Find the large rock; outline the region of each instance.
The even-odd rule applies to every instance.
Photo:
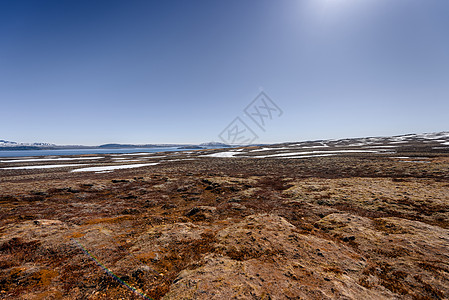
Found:
[[[212,219],[212,218],[216,212],[217,208],[216,207],[208,206],[199,206],[193,208],[187,212],[186,216],[187,216],[194,220],[207,220]]]
[[[238,223],[227,227],[219,231],[216,236],[216,253],[207,255],[203,258],[201,267],[193,270],[184,270],[177,278],[164,299],[294,299],[302,298],[317,299],[332,299],[336,298],[357,299],[368,299],[395,298],[394,294],[382,286],[367,288],[359,284],[358,279],[362,276],[362,272],[367,266],[366,260],[349,247],[326,239],[308,235],[300,234],[294,226],[281,217],[273,215],[252,215]]]
[[[319,221],[316,225],[362,252],[371,261],[366,267],[360,280],[361,284],[368,287],[379,284],[384,286],[400,295],[407,295],[413,298],[429,299],[430,298],[440,299],[449,298],[449,230],[436,226],[429,225],[421,222],[392,217],[371,219],[344,213],[335,213],[328,216]]]

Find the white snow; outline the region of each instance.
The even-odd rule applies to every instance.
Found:
[[[145,164],[140,164],[122,165],[106,166],[92,167],[77,169],[70,171],[73,172],[97,172],[114,170],[121,169],[126,169],[137,168],[142,167],[156,165],[160,163],[147,163]]]
[[[398,139],[403,140],[403,139],[416,137],[419,135],[415,134],[407,134],[409,135],[404,135],[400,136],[392,137],[392,139]]]
[[[32,159],[28,159],[8,160],[1,160],[0,162],[7,163],[33,162],[50,161],[63,161],[82,160],[95,160],[105,158],[103,157],[79,157],[77,158],[46,158]]]
[[[369,146],[365,146],[362,148],[369,148],[367,149],[376,148],[395,148],[399,146],[391,145],[371,145]]]
[[[120,155],[114,155],[114,157],[113,158],[111,154],[111,159],[116,160],[124,160],[129,159],[131,158],[127,156],[132,156],[134,154],[122,154]],[[145,153],[148,154],[148,157],[141,157],[144,159],[163,158],[167,157],[164,155],[155,156],[151,156],[151,153]],[[142,156],[145,154],[136,154],[134,155]],[[125,156],[127,157],[116,157],[118,156]]]
[[[125,157],[121,158],[117,157],[117,158],[114,157],[112,158],[111,159],[118,163],[127,162],[134,162],[145,161],[142,159],[132,159],[128,157]]]
[[[56,168],[71,167],[87,165],[85,164],[66,164],[64,165],[46,165],[28,166],[11,167],[1,168],[2,169],[7,170],[11,170],[28,169],[39,169]]]
[[[287,157],[279,157],[278,159],[288,158],[288,159],[292,158],[296,159],[296,158],[300,159],[305,158],[322,157],[331,156],[337,155],[336,153],[334,154],[324,154],[308,155],[297,156],[289,157],[291,156]]]
[[[128,162],[141,162],[144,160],[132,159],[125,159],[123,160],[117,161],[117,163]]]
[[[447,132],[442,132],[440,133],[429,133],[417,135],[417,137],[420,137],[426,139],[430,139],[434,140],[436,139],[447,138],[449,137],[449,133]]]
[[[162,162],[171,162],[178,161],[193,160],[197,160],[194,158],[185,158],[183,159],[177,159],[165,160]]]
[[[391,158],[402,159],[411,159],[422,160],[431,159],[427,157],[409,157],[403,156],[405,157],[393,157]]]
[[[319,154],[328,154],[349,153],[379,153],[379,151],[373,150],[337,150],[333,151],[315,151],[297,152],[285,153],[268,155],[256,156],[252,156],[255,158],[260,158],[288,156],[293,156],[297,155],[302,156],[302,155]]]
[[[370,144],[371,143],[355,143],[351,144],[345,145],[343,144],[344,145],[337,144],[339,145],[335,145],[335,147],[355,147],[366,146]]]
[[[206,157],[219,157],[224,158],[233,157],[238,154],[240,153],[238,152],[229,151],[225,152],[220,152],[211,154],[203,155],[201,156]]]
[[[273,149],[274,148],[259,148],[261,149],[250,150],[250,152],[256,152],[265,151],[269,151]]]
[[[282,147],[280,148],[263,148],[259,149],[251,150],[251,152],[256,152],[267,151],[271,151],[282,150],[291,149],[288,147]]]
[[[287,147],[292,148],[322,148],[331,147],[325,143],[328,143],[330,141],[325,141],[327,142],[318,142],[322,145],[311,145],[313,146],[305,145],[311,142],[303,142],[291,144]]]
[[[299,148],[328,148],[329,146],[325,144],[321,145],[307,146],[303,146]]]

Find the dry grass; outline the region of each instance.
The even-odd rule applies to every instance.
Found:
[[[449,228],[449,179],[447,175],[449,161],[441,160],[436,164],[422,164],[412,169],[406,169],[403,163],[375,159],[343,158],[326,158],[311,162],[302,160],[241,160],[238,164],[224,160],[208,160],[158,169],[157,174],[142,170],[133,170],[107,174],[68,174],[55,173],[15,175],[2,179],[0,201],[0,288],[13,298],[33,296],[42,299],[67,295],[73,299],[81,299],[91,295],[96,299],[131,298],[135,296],[106,274],[69,239],[74,238],[79,240],[106,266],[128,283],[155,299],[163,298],[181,271],[196,269],[203,265],[203,258],[210,254],[219,255],[241,262],[251,260],[266,262],[286,256],[282,251],[258,251],[254,249],[216,249],[215,231],[238,222],[248,215],[268,213],[281,216],[294,225],[299,234],[323,238],[343,246],[366,259],[366,268],[356,275],[326,262],[326,257],[318,257],[323,261],[322,270],[330,279],[354,275],[361,287],[374,289],[379,285],[400,296],[441,299],[449,295],[437,282],[447,282],[449,270],[442,261],[431,258],[409,263],[413,268],[399,268],[395,261],[408,259],[413,253],[399,245],[364,252],[359,240],[349,233],[344,236],[334,236],[316,223],[332,213],[347,213],[354,216],[365,217],[373,221],[373,230],[384,235],[414,234],[410,230],[379,218],[388,217],[415,220],[441,228]],[[201,233],[198,239],[188,238],[160,244],[167,224],[187,224],[199,226]],[[60,221],[66,226],[58,231],[41,224],[25,238],[23,233],[5,230],[18,225],[43,219]],[[206,218],[196,218],[187,214],[199,205],[217,208]],[[148,242],[151,247],[136,250],[137,242],[149,230],[161,229]]]

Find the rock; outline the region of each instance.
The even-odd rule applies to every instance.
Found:
[[[10,195],[0,195],[0,203],[3,202],[7,203],[8,202],[9,202],[14,203],[12,202],[16,202],[20,201],[15,197]]]
[[[240,198],[233,198],[228,201],[230,203],[235,203],[233,202],[237,203],[242,202],[242,199]]]
[[[345,242],[354,241],[355,239],[355,237],[353,236],[347,236],[349,237],[344,237],[341,239]]]
[[[186,215],[187,216],[193,219],[198,220],[204,220],[211,219],[216,212],[217,208],[216,207],[206,206],[199,206],[191,209]]]
[[[432,295],[449,295],[449,277],[435,275],[434,270],[445,270],[446,274],[449,270],[447,263],[449,259],[449,230],[427,224],[421,222],[392,217],[371,219],[344,213],[334,213],[318,221],[316,225],[329,233],[342,240],[353,244],[369,258],[371,263],[367,265],[360,278],[360,282],[365,286],[380,285],[398,293],[410,295],[414,298],[428,298]]]
[[[121,214],[128,215],[134,215],[139,214],[139,210],[134,208],[128,208],[124,209],[122,212],[121,210]]]
[[[224,228],[216,234],[216,252],[205,256],[201,262],[199,267],[195,269],[182,271],[176,279],[163,299],[257,299],[261,298],[272,299],[333,299],[337,298],[354,299],[368,299],[395,298],[391,292],[383,288],[376,287],[369,289],[360,285],[357,280],[366,266],[365,260],[350,248],[325,239],[309,235],[300,234],[297,228],[280,216],[264,214],[248,216],[242,221]]]
[[[149,262],[164,261],[168,257],[170,259],[177,258],[179,254],[177,250],[173,248],[173,245],[178,245],[185,244],[186,248],[190,248],[191,244],[199,242],[203,239],[202,235],[205,231],[205,227],[194,224],[190,222],[181,223],[157,225],[147,231],[138,238],[130,249],[133,254],[133,257],[137,257],[143,261]],[[129,265],[129,261],[124,261],[124,269]]]
[[[119,198],[124,199],[135,199],[139,198],[137,196],[132,194],[128,194],[128,195],[119,196]]]
[[[156,199],[152,199],[150,200],[146,200],[144,204],[143,205],[144,208],[149,208],[154,207],[158,205],[159,205],[159,201],[156,200]]]
[[[81,191],[77,189],[74,189],[70,187],[68,189],[67,187],[67,192],[70,193],[80,193]]]
[[[206,190],[215,190],[219,188],[220,186],[221,188],[221,184],[215,182],[211,182],[205,189]]]
[[[44,243],[51,244],[59,242],[61,238],[61,234],[66,234],[69,230],[69,226],[63,222],[58,220],[40,219],[25,221],[15,225],[10,225],[0,228],[4,233],[0,236],[0,244],[1,244],[15,238],[19,238],[25,242],[40,240]]]
[[[129,182],[129,180],[121,179],[114,179],[110,181],[113,183],[125,183]]]
[[[161,208],[163,209],[166,210],[177,208],[177,205],[176,205],[172,203],[168,203],[164,204]]]
[[[231,203],[230,208],[234,210],[240,210],[238,211],[246,210],[246,207],[244,205],[237,203]]]
[[[213,184],[211,183],[213,182],[207,179],[202,179],[201,182],[207,185]]]

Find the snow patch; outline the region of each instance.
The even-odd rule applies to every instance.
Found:
[[[80,157],[76,158],[48,158],[32,159],[28,159],[8,160],[1,160],[0,162],[7,163],[11,163],[32,162],[51,161],[64,161],[83,160],[95,160],[105,158],[103,157]]]
[[[11,167],[1,168],[2,169],[7,170],[11,170],[30,169],[39,169],[58,168],[70,167],[81,166],[85,166],[85,164],[67,164],[63,165],[45,165],[31,166],[27,166]]]
[[[277,159],[281,159],[286,158],[291,159],[289,158],[298,159],[309,158],[320,157],[333,156],[338,154],[318,154],[316,155],[307,155],[288,157],[281,157]]]
[[[366,146],[362,148],[369,148],[367,149],[376,148],[395,148],[399,146],[391,145],[369,145],[371,146]]]
[[[303,146],[299,148],[327,148],[330,146],[328,145],[325,144],[321,145],[307,146]]]
[[[126,169],[137,168],[142,167],[156,165],[160,163],[148,163],[146,164],[139,164],[123,165],[105,166],[84,168],[72,170],[71,172],[95,172],[108,171],[120,169]]]
[[[210,154],[204,155],[201,156],[205,157],[215,157],[226,158],[233,157],[238,154],[240,153],[238,152],[229,151],[225,152],[222,152]]]
[[[126,159],[122,160],[116,162],[118,163],[129,162],[141,162],[144,160],[139,160],[133,159],[135,160],[131,159]]]
[[[337,150],[333,151],[315,151],[297,152],[285,153],[268,155],[256,156],[252,156],[255,158],[268,158],[272,157],[293,156],[298,156],[314,154],[329,154],[350,153],[378,153],[381,151],[375,150]],[[386,153],[388,152],[383,152]]]
[[[257,152],[266,151],[270,151],[283,150],[290,149],[290,147],[282,147],[280,148],[263,148],[259,149],[251,150],[251,152]]]

